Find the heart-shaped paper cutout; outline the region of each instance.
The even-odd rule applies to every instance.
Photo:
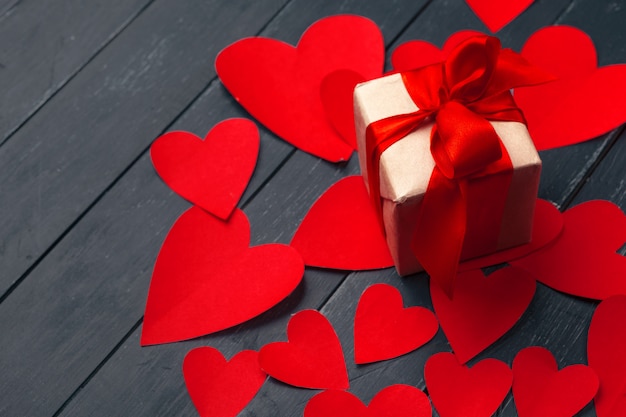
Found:
[[[266,311],[289,295],[302,279],[304,268],[300,255],[291,247],[279,244],[268,244],[249,248],[250,230],[247,216],[237,208],[226,223],[194,206],[181,215],[167,235],[155,264],[146,306],[141,339],[142,346],[184,340],[212,333],[241,323]]]
[[[200,416],[207,417],[234,417],[240,413],[256,394],[266,379],[266,375],[259,367],[257,351],[247,350],[241,351],[228,362],[217,349],[210,347],[200,347],[192,350],[186,354],[183,364],[183,371],[185,382],[190,396]]]
[[[354,325],[354,357],[357,364],[370,363],[395,358],[415,350],[432,339],[437,332],[439,326],[437,320],[432,312],[426,308],[417,306],[405,308],[401,294],[395,287],[385,284],[376,284],[367,288],[361,296],[356,311]]]
[[[350,70],[338,70],[326,76],[322,81],[320,89],[321,100],[328,120],[337,132],[353,149],[357,149],[356,134],[354,116],[353,95],[354,89],[357,84],[365,81],[365,78],[358,73]]]
[[[288,342],[276,342],[265,345],[259,352],[259,361],[262,369],[274,378],[290,385],[298,387],[316,389],[347,389],[349,385],[348,376],[341,344],[330,322],[320,312],[313,310],[304,310],[292,316],[287,327]]]
[[[528,61],[557,76],[557,81],[536,86],[515,89],[515,100],[524,113],[528,123],[528,128],[538,150],[548,149],[572,144],[594,138],[615,128],[626,122],[626,108],[623,104],[623,99],[626,94],[626,64],[612,65],[598,68],[595,48],[592,41],[587,34],[577,28],[566,26],[549,26],[534,33],[526,42],[521,53]]]
[[[351,15],[340,15],[321,19],[307,29],[296,47],[277,40],[257,37],[240,40],[222,50],[216,60],[216,70],[224,85],[248,112],[260,122],[280,137],[302,150],[333,162],[347,160],[354,149],[339,136],[328,121],[321,100],[320,90],[322,81],[328,75],[338,70],[350,70],[360,74],[365,80],[381,76],[384,60],[384,45],[382,35],[376,24],[367,18]]]
[[[259,133],[254,123],[246,119],[229,119],[218,124],[209,132],[204,140],[188,132],[177,131],[164,134],[153,143],[150,150],[151,159],[157,172],[166,184],[175,192],[192,203],[223,219],[228,219],[244,191],[252,174],[257,158],[259,146]]]
[[[572,295],[601,300],[616,294],[626,294],[626,257],[615,252],[626,242],[626,217],[619,207],[609,201],[595,200],[580,204],[568,210],[563,214],[564,224],[561,236],[551,244],[527,256],[510,263],[529,272],[539,281],[552,288]]]
[[[589,365],[596,373],[600,382],[599,389],[594,401],[597,417],[620,417],[626,415],[626,296],[618,295],[609,298],[600,303],[594,312],[589,329],[587,351]]]
[[[473,11],[487,27],[492,33],[496,33],[528,8],[535,0],[508,0],[504,1],[492,0],[465,0]]]
[[[306,215],[291,241],[291,246],[300,252],[306,265],[327,268],[354,270],[364,270],[391,267],[393,263],[383,232],[361,176],[351,176],[342,179],[330,187],[314,204]]]
[[[432,417],[432,409],[427,396],[420,390],[412,386],[397,384],[385,388],[378,392],[371,401],[369,406],[365,406],[356,396],[346,391],[332,390],[324,391],[310,399],[304,411],[304,417]]]
[[[513,394],[519,417],[572,417],[581,410],[592,400],[598,389],[598,378],[593,370],[587,366],[580,364],[567,366],[559,371],[556,361],[550,351],[542,347],[529,347],[519,352],[514,359],[512,368],[513,374]]]
[[[395,71],[408,71],[444,61],[452,50],[463,41],[471,37],[484,34],[480,32],[471,30],[463,30],[450,35],[441,49],[430,43],[422,40],[413,40],[405,42],[396,47],[392,55],[392,64]]]
[[[425,364],[424,375],[426,385],[432,402],[440,417],[489,417],[494,414],[510,390],[512,379],[512,373],[509,367],[504,363],[495,359],[486,359],[479,362],[470,368],[459,363],[454,355],[445,351],[431,356]]]
[[[511,261],[528,255],[542,248],[558,238],[562,232],[563,226],[563,216],[553,204],[545,200],[537,199],[535,208],[531,242],[500,251],[484,256],[468,260],[461,263],[459,267],[459,271],[464,271],[481,268]]]
[[[489,346],[507,332],[520,318],[533,298],[536,285],[535,280],[524,271],[513,267],[507,267],[497,270],[485,278],[481,270],[473,270],[459,273],[455,282],[454,298],[450,299],[440,287],[431,283],[430,289],[433,306],[442,329],[460,363],[465,363]]]

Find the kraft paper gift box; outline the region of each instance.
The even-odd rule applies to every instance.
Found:
[[[468,259],[529,242],[531,238],[532,224],[541,168],[541,161],[525,125],[518,122],[490,122],[510,156],[513,170],[489,175],[478,175],[469,179],[468,187],[473,196],[468,204],[467,228],[460,260]],[[422,125],[382,153],[379,166],[382,221],[388,245],[399,275],[407,275],[424,270],[411,250],[410,243],[415,229],[417,214],[428,186],[435,163],[430,151],[430,135],[433,125],[432,121]],[[355,122],[361,171],[367,185],[368,177],[365,151],[366,129],[369,124],[395,115],[416,112],[418,108],[409,95],[403,83],[401,74],[394,74],[357,85],[354,92]],[[503,210],[481,203],[481,195],[496,192],[503,193]],[[492,187],[492,182],[500,175],[511,175],[508,191]],[[497,242],[485,244],[484,234],[497,233]]]

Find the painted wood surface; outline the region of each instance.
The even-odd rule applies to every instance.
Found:
[[[180,416],[197,415],[184,387],[181,368],[184,355],[193,347],[211,345],[230,357],[242,349],[257,349],[270,341],[283,340],[290,315],[304,308],[319,308],[336,327],[346,354],[352,391],[367,403],[378,390],[393,383],[407,383],[423,389],[423,364],[432,353],[450,349],[441,331],[428,345],[402,358],[364,366],[353,364],[352,321],[359,295],[370,283],[385,282],[400,288],[407,304],[431,307],[424,273],[401,280],[392,269],[352,273],[307,268],[303,282],[291,296],[270,311],[235,328],[186,342],[142,348],[139,343],[143,311],[154,260],[172,223],[189,205],[164,186],[152,168],[147,151],[154,138],[169,130],[188,130],[201,136],[222,119],[247,115],[216,79],[213,62],[220,49],[243,36],[263,35],[295,44],[304,30],[319,17],[341,13],[366,15],[380,25],[388,51],[408,39],[423,39],[439,45],[457,29],[487,30],[462,0],[328,1],[283,0],[198,2],[166,0],[97,3],[68,1],[0,2],[0,293],[0,416]],[[253,243],[288,242],[311,204],[336,180],[359,171],[356,157],[336,166],[297,150],[261,127],[261,148],[258,165],[240,205],[250,219]],[[606,198],[626,210],[626,149],[623,127],[590,142],[545,152],[540,196],[556,203],[562,210],[589,199]],[[561,366],[585,361],[586,332],[595,303],[570,297],[540,285],[527,313],[507,335],[477,358],[496,357],[509,363],[522,347],[537,344],[550,348]],[[597,44],[599,65],[626,62],[625,1],[558,0],[538,2],[498,34],[504,45],[519,49],[530,34],[548,24],[569,24],[585,30]],[[296,389],[270,379],[241,416],[299,416],[314,391]],[[497,416],[517,415],[510,394]],[[594,416],[593,407],[587,407],[580,416]]]

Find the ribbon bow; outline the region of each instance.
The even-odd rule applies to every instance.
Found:
[[[467,225],[467,179],[486,170],[495,164],[510,161],[490,121],[510,121],[525,122],[522,112],[515,103],[509,89],[547,82],[554,78],[530,64],[510,49],[501,49],[500,41],[496,37],[478,36],[466,40],[454,49],[446,61],[401,74],[406,89],[419,110],[413,113],[397,115],[369,124],[366,131],[366,152],[370,194],[378,211],[380,212],[380,186],[379,163],[382,153],[389,147],[422,125],[427,119],[435,122],[431,134],[430,150],[436,165],[419,211],[411,246],[415,256],[436,283],[451,297]]]

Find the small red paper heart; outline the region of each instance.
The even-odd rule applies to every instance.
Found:
[[[427,396],[420,390],[412,386],[397,384],[385,388],[376,394],[367,407],[356,396],[346,391],[330,390],[318,394],[309,400],[304,411],[304,417],[432,417],[432,409]]]
[[[534,296],[536,284],[534,279],[522,270],[512,267],[508,267],[497,270],[486,278],[480,269],[458,273],[453,299],[450,299],[440,287],[431,283],[430,290],[434,309],[443,331],[460,363],[465,363],[489,346],[512,328],[525,311]]]
[[[330,187],[314,204],[306,215],[291,241],[290,245],[300,252],[306,265],[327,268],[354,270],[364,270],[391,267],[393,263],[383,232],[361,176],[351,176],[342,179]]]
[[[415,350],[432,339],[437,332],[439,326],[437,320],[431,311],[422,307],[412,307],[404,308],[402,295],[395,287],[385,284],[376,284],[367,288],[362,294],[357,307],[354,325],[354,349],[355,363],[360,364],[375,362],[395,358]]]
[[[459,271],[464,271],[481,268],[506,262],[510,262],[514,260],[528,255],[542,248],[558,238],[562,232],[563,226],[563,216],[553,204],[545,200],[537,199],[536,201],[531,242],[500,251],[492,254],[462,262],[459,267]]]
[[[239,200],[253,172],[258,153],[259,143],[259,135],[255,124],[246,119],[229,119],[218,124],[209,132],[204,140],[188,132],[178,131],[166,133],[155,140],[150,149],[151,158],[156,171],[166,184],[175,192],[192,203],[223,219],[227,219]]]
[[[166,133],[158,138],[151,146],[150,153],[153,164],[158,174],[171,189],[190,202],[223,219],[228,219],[244,191],[252,174],[257,159],[259,144],[259,133],[254,123],[246,119],[230,119],[217,124],[207,135],[204,141],[191,133],[179,131]]]
[[[607,201],[597,200],[580,204],[568,210],[563,214],[564,226],[560,237],[551,244],[527,256],[510,263],[529,272],[540,282],[550,287],[568,294],[600,300],[616,294],[626,294],[626,257],[615,252],[626,242],[626,217],[619,207]]]
[[[599,304],[595,311],[589,328],[587,350],[589,366],[596,372],[600,382],[599,389],[594,401],[597,417],[621,417],[626,415],[626,295],[616,295],[605,300]]]
[[[484,34],[480,32],[471,30],[463,30],[450,35],[441,49],[430,43],[422,40],[416,40],[408,41],[398,46],[394,51],[392,55],[392,64],[395,71],[408,71],[444,61],[451,51],[455,47],[463,41],[471,37]]]
[[[304,310],[292,316],[287,327],[288,342],[276,342],[265,345],[259,352],[259,361],[262,369],[274,378],[290,385],[298,387],[316,389],[348,389],[349,383],[347,371],[341,345],[336,333],[329,321],[320,312],[313,310]]]
[[[192,350],[186,354],[183,364],[183,371],[185,382],[190,396],[200,416],[207,417],[236,417],[254,397],[265,381],[266,375],[259,367],[257,351],[247,350],[241,351],[228,362],[217,349],[210,347],[200,347]]]
[[[167,235],[156,261],[148,295],[141,338],[141,345],[148,345],[178,341],[197,337],[228,328],[248,320],[266,311],[289,295],[302,279],[304,268],[300,255],[291,247],[279,244],[268,244],[249,248],[250,230],[247,218],[241,210],[235,210],[227,223],[194,206],[181,215]]]
[[[317,21],[305,31],[296,48],[277,40],[257,37],[244,39],[232,44],[221,51],[216,60],[216,70],[224,85],[249,113],[281,138],[304,151],[333,162],[347,160],[354,149],[339,136],[328,121],[321,100],[320,89],[322,81],[327,75],[342,69],[354,71],[367,80],[381,76],[384,59],[384,45],[382,35],[374,22],[363,17],[351,15],[341,15],[325,18]]]
[[[504,1],[490,0],[466,0],[467,3],[474,12],[493,34],[497,32],[513,20],[530,6],[535,0],[508,0]]]
[[[354,89],[356,85],[367,80],[362,75],[350,70],[338,70],[326,76],[322,81],[320,89],[321,100],[326,114],[327,119],[344,141],[350,145],[353,149],[357,149],[356,133],[355,128],[353,98]]]
[[[512,373],[509,367],[504,363],[495,359],[486,359],[477,363],[471,368],[460,364],[452,353],[443,352],[431,356],[425,364],[424,375],[426,385],[432,402],[440,417],[488,417],[494,414],[510,390],[512,379]]]
[[[611,65],[598,68],[595,48],[592,41],[587,34],[577,28],[566,26],[550,26],[537,31],[526,42],[521,53],[529,62],[542,68],[557,77],[557,81],[536,86],[515,89],[515,99],[527,119],[529,131],[538,150],[543,150],[573,144],[594,138],[615,128],[626,122],[626,108],[623,104],[623,99],[626,94],[626,64]]]
[[[598,379],[593,369],[581,364],[568,366],[559,371],[556,361],[550,351],[542,347],[530,347],[520,351],[514,359],[512,368],[513,374],[513,393],[516,407],[520,417],[572,417],[581,410],[592,400],[598,389]]]

